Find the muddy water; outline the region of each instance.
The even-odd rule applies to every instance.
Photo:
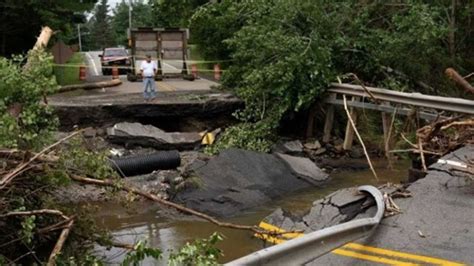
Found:
[[[148,243],[163,250],[166,258],[170,250],[176,250],[187,242],[191,242],[197,238],[205,238],[214,232],[221,232],[225,238],[218,246],[224,251],[224,256],[221,261],[226,262],[262,248],[264,243],[260,240],[253,238],[249,232],[220,228],[206,222],[196,220],[191,217],[184,217],[159,208],[148,203],[140,203],[126,209],[117,205],[101,204],[96,216],[99,224],[113,231],[117,239],[123,242],[132,243],[145,238]],[[331,175],[332,179],[327,186],[323,188],[300,191],[286,197],[264,205],[257,209],[239,215],[226,221],[243,224],[257,224],[263,218],[279,207],[295,210],[302,210],[310,207],[312,202],[323,197],[328,194],[342,188],[368,184],[378,185],[388,183],[399,183],[406,180],[409,161],[399,161],[394,166],[394,170],[388,170],[386,161],[375,161],[375,166],[380,180],[375,180],[370,170],[343,172]],[[120,249],[113,249],[109,251],[102,251],[110,263],[117,263],[124,257]],[[163,265],[166,261],[155,261],[147,260],[144,265]]]

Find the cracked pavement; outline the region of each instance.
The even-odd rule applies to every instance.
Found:
[[[459,171],[452,171],[452,166],[437,163],[430,166],[426,177],[415,182],[408,187],[413,197],[393,199],[402,210],[401,214],[385,218],[377,228],[370,236],[356,242],[365,246],[381,248],[385,250],[401,252],[405,254],[415,254],[431,258],[438,258],[470,265],[474,263],[474,231],[473,227],[474,217],[474,184],[470,175]],[[353,219],[371,216],[376,212],[374,207],[367,209],[363,207],[371,200],[362,195],[356,193],[356,188],[340,190],[320,200],[314,202],[312,208],[302,215],[295,215],[286,210],[279,209],[263,220],[286,230],[303,230],[305,233],[318,230]],[[380,265],[384,263],[347,256],[338,255],[334,252],[325,255],[311,263],[311,265]],[[459,162],[474,159],[474,145],[469,145],[445,156],[443,159]],[[403,262],[421,263],[413,258],[403,258]],[[394,259],[385,254],[385,259]]]

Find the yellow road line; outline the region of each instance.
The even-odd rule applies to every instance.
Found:
[[[420,264],[416,264],[405,262],[389,259],[381,257],[369,255],[341,249],[337,249],[332,251],[332,253],[339,255],[356,258],[358,259],[370,261],[389,265],[412,266],[418,265]]]
[[[332,253],[339,255],[345,256],[391,265],[419,265],[387,258],[360,253],[353,251],[354,250],[386,256],[394,258],[400,258],[420,262],[425,264],[427,263],[446,266],[460,266],[464,264],[431,257],[401,252],[379,248],[367,246],[356,243],[349,243],[340,248],[333,250]],[[273,225],[264,222],[260,222],[259,227],[266,230],[281,234],[277,236],[272,236],[264,234],[255,234],[255,236],[268,242],[275,244],[279,244],[291,239],[297,238],[303,236],[305,233],[288,233],[283,229]]]
[[[460,266],[465,264],[457,263],[441,259],[431,257],[412,254],[395,251],[379,248],[367,246],[356,243],[349,243],[344,246],[345,248],[379,254],[392,257],[406,258],[412,260],[428,263],[441,265],[452,266]]]
[[[175,91],[175,88],[172,86],[164,82],[157,82],[158,84],[158,88],[162,89],[166,91]]]
[[[268,231],[272,231],[280,234],[279,236],[286,238],[292,239],[295,238],[300,237],[304,235],[304,233],[285,233],[286,231],[280,228],[270,224],[263,222],[261,222],[258,226]]]

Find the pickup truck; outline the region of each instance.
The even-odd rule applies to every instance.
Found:
[[[116,47],[118,48],[105,48],[100,56],[99,54],[102,70],[102,75],[108,75],[112,74],[112,67],[117,66],[120,73],[125,74],[131,72],[131,59],[127,52],[125,48]]]

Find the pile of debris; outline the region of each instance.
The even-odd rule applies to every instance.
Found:
[[[474,117],[465,118],[459,117],[455,117],[439,121],[436,121],[429,125],[423,127],[417,130],[417,137],[420,150],[428,151],[430,153],[442,156],[463,146],[469,144],[474,144]]]

